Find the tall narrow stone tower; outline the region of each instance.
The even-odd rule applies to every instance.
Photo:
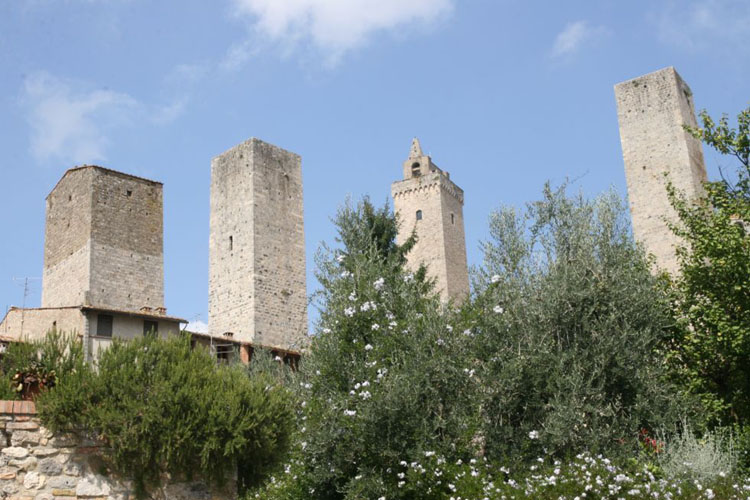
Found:
[[[444,301],[452,300],[459,301],[468,296],[469,288],[463,216],[462,210],[464,198],[463,190],[450,180],[449,173],[438,168],[428,155],[423,154],[419,141],[415,138],[412,143],[408,159],[403,163],[403,180],[394,182],[391,188],[395,210],[399,217],[400,225],[397,241],[402,244],[415,230],[418,240],[414,248],[408,255],[408,264],[415,269],[421,264],[425,264],[431,277],[436,278],[436,286]]]
[[[99,167],[86,165],[68,170],[48,196],[46,202],[46,215],[42,307],[91,306],[118,310],[137,311],[144,307],[155,309],[164,308],[163,247],[163,207],[161,183]]]
[[[660,268],[672,272],[678,270],[675,249],[680,240],[666,226],[665,219],[676,220],[676,215],[667,198],[665,174],[675,187],[692,199],[702,195],[702,184],[706,179],[706,174],[701,143],[684,130],[683,125],[697,126],[694,109],[692,92],[672,66],[664,69],[615,85],[619,124],[634,236],[645,245],[646,250],[655,255],[657,264]]]
[[[301,158],[297,155],[257,139],[251,138],[213,159],[211,169],[210,255],[209,286],[209,333],[216,336],[231,333],[234,340],[264,346],[299,351],[307,331],[307,312]]]

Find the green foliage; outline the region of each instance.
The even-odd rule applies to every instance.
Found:
[[[82,368],[85,364],[82,346],[76,334],[67,334],[54,329],[47,332],[44,338],[28,342],[16,342],[10,343],[0,362],[0,371],[3,375],[0,385],[0,399],[20,399],[23,393],[32,393],[36,390],[53,387],[58,379],[64,378]]]
[[[731,432],[727,428],[705,432],[703,436],[698,438],[687,421],[683,421],[680,429],[663,440],[665,444],[662,452],[658,456],[658,462],[661,468],[668,477],[685,477],[703,482],[725,477],[733,472],[737,466],[738,458],[734,446],[734,440]]]
[[[703,127],[690,132],[719,151],[739,160],[736,184],[726,180],[705,183],[705,199],[692,203],[670,186],[670,197],[679,217],[679,224],[672,225],[673,231],[683,239],[684,245],[678,249],[679,273],[674,277],[673,298],[673,311],[677,324],[669,344],[669,358],[675,379],[680,381],[688,390],[701,398],[708,413],[707,422],[712,425],[733,423],[746,424],[750,422],[750,279],[750,135],[750,107],[739,114],[737,130],[729,127],[726,115],[716,124],[705,111],[701,113]]]
[[[665,361],[656,351],[670,322],[667,297],[649,270],[649,261],[631,239],[626,211],[618,194],[611,192],[590,201],[581,196],[567,197],[565,185],[555,190],[546,185],[542,200],[530,204],[523,214],[508,208],[490,215],[490,240],[484,244],[484,266],[475,275],[476,354],[482,362],[481,380],[486,392],[484,433],[487,455],[497,461],[512,457],[523,461],[548,453],[560,457],[586,450],[620,455],[633,452],[640,429],[654,429],[676,422],[682,409],[671,385],[665,383]]]
[[[471,364],[467,342],[460,319],[451,310],[444,311],[422,269],[413,274],[404,269],[405,248],[396,244],[397,221],[388,208],[375,209],[367,199],[355,206],[349,204],[340,210],[335,220],[343,247],[318,254],[318,279],[324,287],[318,297],[321,308],[318,330],[302,363],[298,386],[300,390],[300,442],[282,483],[270,483],[257,498],[379,498],[414,498],[397,487],[398,478],[386,471],[395,470],[400,461],[421,457],[427,451],[438,451],[453,459],[473,457],[478,387],[468,368]]]
[[[199,473],[209,481],[223,482],[225,475],[234,465],[238,466],[240,487],[251,487],[283,457],[288,444],[293,418],[288,391],[263,374],[249,377],[242,366],[218,365],[207,351],[191,349],[189,337],[163,339],[147,335],[127,342],[116,340],[101,356],[96,370],[87,366],[60,381],[55,390],[44,393],[38,400],[38,409],[43,423],[54,431],[84,431],[104,440],[109,447],[109,458],[115,470],[133,479],[140,494],[150,485],[159,484],[165,471],[178,477]]]

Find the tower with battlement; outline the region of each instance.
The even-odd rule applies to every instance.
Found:
[[[667,179],[690,199],[698,198],[703,193],[702,183],[707,181],[701,142],[684,130],[683,125],[697,126],[692,91],[672,66],[615,85],[615,92],[634,238],[644,244],[646,250],[654,255],[659,268],[672,272],[678,270],[675,249],[680,240],[670,231],[665,220],[676,220],[676,215],[668,199],[666,188]]]
[[[163,235],[163,207],[161,183],[96,166],[85,165],[68,170],[47,197],[42,302],[42,308],[77,306],[89,306],[117,310],[137,311],[143,308],[155,310],[164,308]]]
[[[403,179],[392,184],[391,190],[394,202],[394,208],[399,217],[400,225],[397,241],[401,244],[416,230],[417,244],[407,256],[409,265],[415,269],[423,263],[427,268],[428,274],[436,280],[436,287],[444,301],[460,301],[469,295],[469,285],[463,216],[463,207],[464,195],[463,190],[450,180],[449,173],[440,169],[434,164],[429,156],[423,153],[419,141],[415,138],[412,142],[409,156],[403,164]]]
[[[298,351],[307,335],[307,311],[301,158],[297,155],[252,137],[213,159],[211,167],[209,294],[209,333],[213,336],[227,336],[241,343]]]

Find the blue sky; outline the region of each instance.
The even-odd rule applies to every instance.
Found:
[[[164,182],[166,304],[171,314],[206,322],[210,159],[252,135],[302,155],[309,290],[314,290],[313,256],[321,241],[333,240],[331,217],[346,197],[368,194],[380,204],[389,197],[390,183],[398,179],[413,136],[418,136],[425,151],[466,191],[465,214],[469,264],[480,264],[479,243],[486,235],[488,213],[502,204],[521,205],[537,197],[545,180],[575,179],[575,186],[591,196],[611,186],[626,194],[613,91],[613,84],[672,64],[692,88],[698,108],[734,114],[750,102],[750,3],[745,0],[620,1],[420,0],[190,0],[153,2],[144,0],[21,0],[0,2],[0,210],[0,308],[23,303],[23,287],[13,278],[42,276],[45,197],[65,170],[77,164],[93,163]],[[32,280],[27,305],[39,305],[41,281]],[[709,176],[715,177],[722,159],[707,153]]]

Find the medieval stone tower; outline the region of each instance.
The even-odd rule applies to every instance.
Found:
[[[161,183],[95,166],[80,166],[67,171],[46,199],[46,217],[42,307],[91,306],[118,310],[137,311],[143,308],[161,309],[164,303],[163,252],[163,207]]]
[[[307,312],[301,159],[298,155],[253,138],[212,159],[211,188],[209,288],[209,332],[214,336],[230,334],[234,340],[264,346],[293,350],[299,349],[307,331]]]
[[[634,236],[645,245],[647,251],[655,255],[657,264],[661,268],[674,273],[677,269],[675,247],[680,241],[668,228],[664,219],[675,220],[676,215],[667,198],[665,174],[675,187],[691,198],[699,197],[702,192],[702,184],[706,179],[706,174],[701,143],[684,130],[683,125],[697,126],[694,110],[692,92],[672,66],[658,71],[617,84],[615,90],[621,139]]]
[[[414,138],[408,158],[403,164],[403,180],[394,182],[391,189],[395,208],[400,220],[398,243],[402,243],[416,230],[418,240],[414,248],[407,256],[411,267],[416,268],[421,264],[425,264],[431,277],[436,278],[436,286],[444,301],[453,300],[460,301],[469,294],[469,286],[463,216],[462,210],[464,197],[463,191],[450,180],[449,173],[438,168],[428,155],[423,154],[419,141]]]

